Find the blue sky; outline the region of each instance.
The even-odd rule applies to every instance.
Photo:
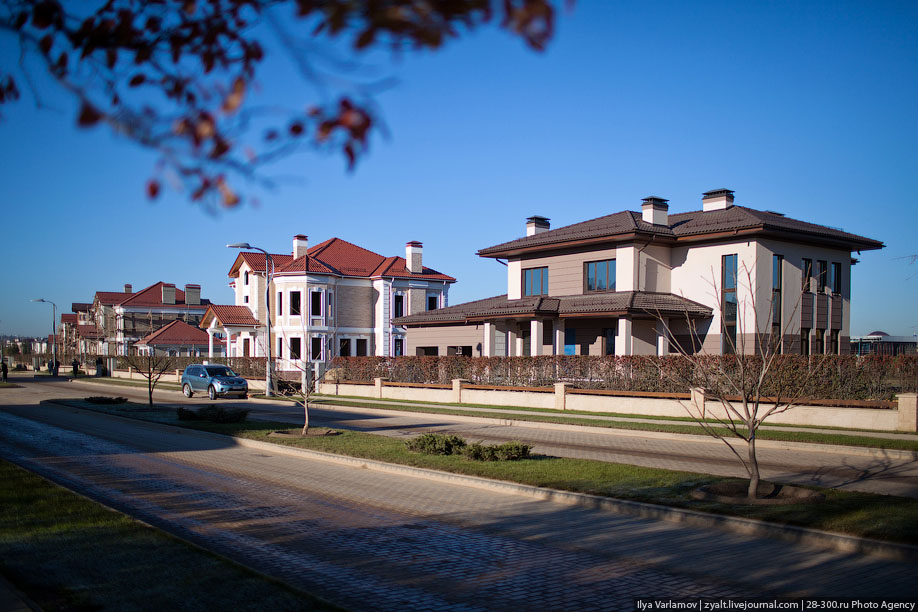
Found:
[[[96,290],[119,290],[126,282],[138,289],[159,281],[202,284],[202,296],[220,304],[232,302],[226,274],[236,254],[223,245],[243,240],[274,252],[289,252],[293,233],[308,234],[312,245],[335,235],[385,255],[403,255],[406,240],[423,241],[425,264],[460,279],[450,292],[451,304],[505,292],[506,269],[475,251],[523,235],[526,216],[544,214],[557,227],[627,209],[640,210],[640,199],[650,194],[670,199],[670,213],[699,209],[702,191],[723,187],[734,189],[737,203],[843,229],[885,242],[885,250],[865,252],[853,272],[852,333],[856,335],[879,329],[901,336],[918,332],[918,265],[904,258],[918,252],[918,112],[918,4],[911,2],[612,2],[583,0],[559,18],[557,34],[546,53],[535,53],[493,26],[474,33],[438,52],[392,58],[375,53],[369,60],[399,82],[377,97],[390,136],[374,136],[370,152],[351,174],[340,157],[308,154],[278,163],[273,173],[298,178],[261,197],[261,204],[212,215],[172,192],[150,204],[142,191],[156,159],[100,129],[87,132],[74,127],[75,107],[43,86],[44,110],[37,110],[28,89],[18,104],[0,108],[0,237],[0,334],[42,335],[50,331],[50,307],[28,301],[39,296],[54,301],[67,313],[72,302],[90,301]],[[308,102],[308,91],[291,80],[283,62],[273,60],[261,78],[262,93],[295,105]],[[18,57],[9,39],[0,36],[0,58],[7,67]]]

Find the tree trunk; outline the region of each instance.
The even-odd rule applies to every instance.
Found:
[[[759,468],[757,460],[755,444],[755,433],[751,431],[748,441],[748,469],[750,477],[747,495],[748,499],[755,499],[757,496],[757,491],[760,479]]]
[[[153,405],[153,391],[154,385],[152,379],[148,379],[148,395],[149,405],[152,409]]]
[[[306,436],[308,434],[309,426],[308,400],[304,400],[303,407],[304,405],[304,426],[302,430],[302,436]]]

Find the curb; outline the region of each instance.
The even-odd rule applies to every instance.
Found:
[[[51,400],[42,400],[40,404],[50,404],[71,410],[132,422],[182,435],[186,433],[232,439],[238,446],[276,452],[364,469],[416,477],[464,486],[496,491],[566,504],[598,509],[698,527],[715,528],[753,536],[767,537],[846,552],[870,555],[898,561],[918,562],[918,546],[888,542],[757,520],[713,514],[691,510],[565,491],[434,470],[293,447],[288,445],[271,443],[196,430],[190,430],[168,424],[146,421],[79,408]]]

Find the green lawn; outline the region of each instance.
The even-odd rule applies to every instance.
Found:
[[[339,609],[142,524],[73,493],[6,461],[0,460],[0,570],[7,579],[44,609],[81,611],[110,610],[333,610]]]
[[[302,448],[551,488],[684,508],[720,514],[758,519],[889,541],[918,544],[918,499],[820,489],[828,498],[824,503],[781,506],[747,506],[692,500],[689,495],[691,490],[704,484],[729,480],[709,475],[587,460],[539,456],[518,462],[473,462],[457,456],[431,456],[409,452],[402,441],[360,432],[344,431],[335,436],[286,439],[267,436],[275,430],[299,432],[288,423],[253,421],[237,424],[220,424],[196,421],[178,421],[171,409],[149,412],[145,405],[99,406],[76,400],[67,400],[69,405],[171,424],[189,428]]]

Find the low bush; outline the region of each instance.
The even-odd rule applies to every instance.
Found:
[[[406,442],[407,448],[412,451],[426,454],[439,455],[445,455],[458,454],[463,447],[467,444],[461,437],[454,435],[427,433]]]
[[[127,398],[123,397],[91,396],[93,397],[86,397],[85,401],[95,404],[105,405],[109,405],[122,404],[127,402]]]
[[[176,413],[178,419],[187,421],[198,420],[209,421],[215,423],[231,423],[244,422],[249,412],[249,409],[227,408],[220,406],[205,406],[196,411],[186,409],[182,407],[177,408]]]
[[[506,443],[497,445],[484,445],[480,443],[475,443],[467,445],[461,449],[461,454],[468,459],[478,461],[510,461],[523,459],[529,457],[532,447],[531,445],[518,441],[511,441]]]

